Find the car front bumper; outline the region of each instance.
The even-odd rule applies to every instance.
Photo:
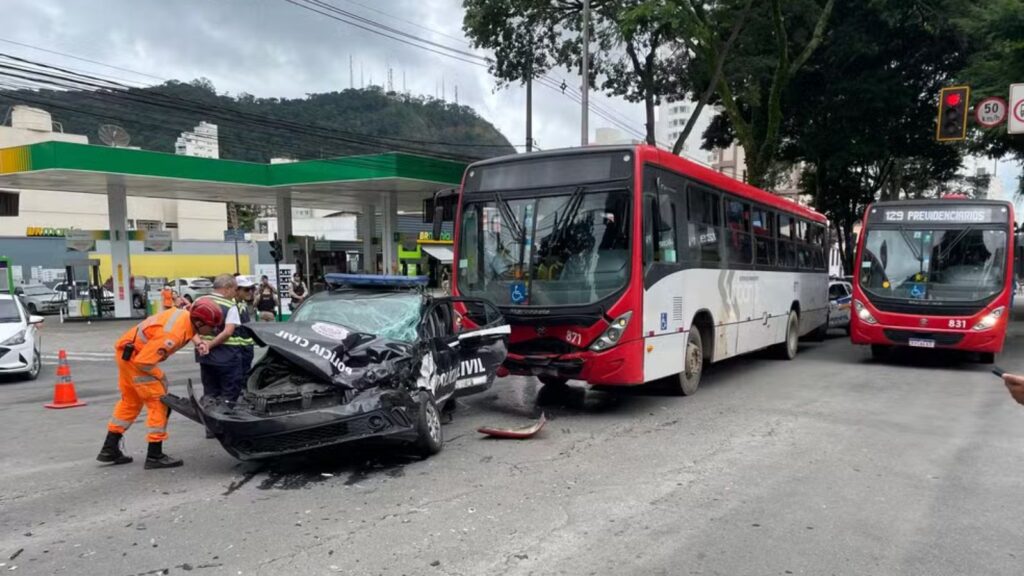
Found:
[[[0,374],[13,374],[29,372],[32,367],[33,358],[35,353],[33,340],[27,340],[25,343],[16,345],[8,345],[0,346]]]
[[[276,457],[371,438],[388,438],[401,441],[414,441],[417,437],[415,425],[420,403],[414,396],[403,390],[377,388],[360,392],[347,403],[326,407],[314,408],[273,415],[261,415],[245,404],[201,403],[195,400],[190,386],[188,399],[169,394],[161,400],[172,409],[200,423],[215,435],[227,452],[241,460],[255,460]]]

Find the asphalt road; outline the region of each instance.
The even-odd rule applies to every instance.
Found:
[[[999,381],[980,366],[943,355],[880,365],[842,338],[804,346],[794,362],[749,357],[713,367],[696,397],[678,398],[649,392],[614,395],[580,389],[562,405],[544,407],[551,422],[537,438],[525,441],[485,440],[474,432],[482,424],[523,424],[538,414],[536,383],[523,379],[500,380],[492,392],[461,401],[442,454],[422,461],[376,447],[339,451],[334,456],[259,464],[237,463],[190,421],[173,416],[167,451],[186,460],[186,466],[172,471],[143,471],[144,430],[132,429],[127,446],[137,460],[132,466],[106,467],[94,462],[116,394],[112,363],[102,356],[124,324],[47,326],[46,351],[69,347],[73,378],[88,406],[58,412],[41,408],[52,394],[52,361],[37,383],[0,383],[0,570],[29,574],[354,574],[419,575],[548,574],[743,575],[823,574],[1018,575],[1024,572],[1021,520],[1024,516],[1024,407],[1013,404]],[[1014,336],[999,362],[1009,369],[1024,369],[1024,336]],[[197,377],[196,368],[185,354],[167,363],[173,379]]]

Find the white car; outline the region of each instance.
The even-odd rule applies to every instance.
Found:
[[[829,328],[844,329],[849,335],[850,327],[852,294],[853,290],[850,283],[843,281],[830,281],[829,286]]]
[[[9,294],[0,294],[0,375],[15,374],[34,381],[41,371],[41,339],[36,326],[45,320],[39,316],[29,315],[19,299]]]
[[[190,303],[200,296],[208,295],[213,292],[213,284],[209,279],[198,277],[188,277],[175,279],[171,281],[172,288],[178,295],[186,300]]]

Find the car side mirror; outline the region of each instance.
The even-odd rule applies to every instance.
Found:
[[[45,318],[41,316],[34,316],[34,315],[29,317],[29,324],[34,325],[42,324],[44,322]]]

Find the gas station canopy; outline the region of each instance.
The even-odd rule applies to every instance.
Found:
[[[265,164],[195,157],[132,149],[59,142],[47,142],[0,150],[0,187],[106,194],[110,185],[122,186],[128,196],[220,202],[274,205],[282,193],[290,197],[292,206],[336,210],[357,210],[385,193],[396,192],[399,211],[418,211],[422,209],[422,200],[440,188],[458,185],[466,164],[450,161],[400,153],[390,153],[275,164]]]

